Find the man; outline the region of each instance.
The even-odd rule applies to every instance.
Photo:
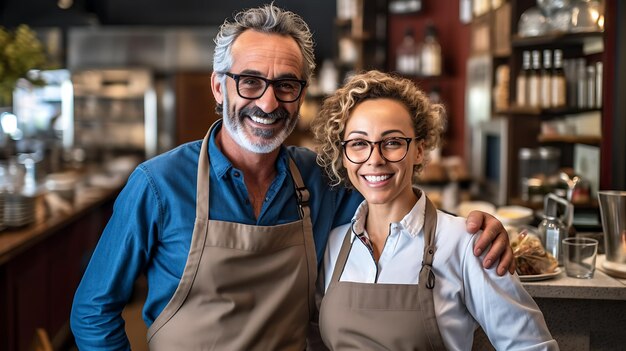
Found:
[[[236,14],[233,22],[224,22],[216,38],[212,90],[223,120],[212,127],[203,141],[186,144],[142,164],[132,174],[116,202],[113,215],[98,244],[76,294],[70,323],[80,349],[128,349],[121,311],[128,300],[136,277],[143,272],[148,279],[148,292],[142,316],[149,327],[148,342],[152,350],[214,349],[219,350],[271,350],[304,348],[308,321],[314,311],[314,292],[317,266],[323,255],[328,234],[332,228],[347,222],[362,199],[359,194],[330,187],[315,162],[315,154],[303,148],[285,147],[281,144],[295,127],[307,82],[315,67],[312,36],[307,26],[299,16],[269,5]],[[489,265],[499,259],[501,275],[513,260],[506,233],[496,219],[476,213],[467,230],[476,231],[485,222],[485,233],[476,250],[481,251],[494,241],[485,263]]]

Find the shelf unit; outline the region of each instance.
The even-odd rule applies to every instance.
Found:
[[[358,72],[363,70],[382,69],[386,66],[386,43],[387,33],[386,29],[387,13],[387,0],[338,0],[338,7],[344,6],[350,8],[350,16],[345,18],[336,17],[334,23],[337,46],[334,59],[336,65],[340,70],[343,76],[350,71]]]
[[[147,159],[157,155],[158,130],[157,125],[157,106],[152,73],[146,69],[95,69],[73,71],[72,79],[74,83],[74,117],[71,128],[73,135],[72,145],[84,150],[87,162],[102,162],[114,157],[126,155],[133,155]]]
[[[508,66],[509,72],[508,100],[510,107],[497,110],[492,106],[491,116],[508,119],[512,124],[532,126],[530,133],[521,133],[515,128],[509,128],[507,169],[508,173],[507,196],[509,202],[520,197],[519,180],[518,152],[520,147],[552,146],[561,150],[561,167],[573,167],[576,161],[574,153],[578,145],[597,149],[598,159],[604,140],[597,132],[602,129],[602,120],[606,111],[602,106],[590,108],[580,108],[569,105],[565,107],[544,109],[514,106],[513,102],[516,95],[516,78],[520,72],[522,64],[521,60],[523,51],[539,50],[543,59],[543,50],[562,49],[564,59],[585,57],[587,64],[607,61],[604,49],[605,32],[569,33],[552,33],[535,37],[520,37],[517,33],[517,24],[522,13],[529,8],[537,5],[535,0],[512,0],[505,3],[500,7],[472,20],[472,38],[473,52],[478,51],[490,56],[492,61],[492,88],[496,86],[495,76],[497,67],[501,65]],[[560,123],[575,121],[578,116],[588,116],[599,116],[592,132],[581,128],[583,132],[557,134],[545,132],[541,124]],[[598,189],[599,167],[591,172],[597,174],[593,177],[595,191]],[[606,69],[603,73],[603,80],[608,79]],[[603,96],[603,104],[607,101]],[[530,134],[532,140],[528,140]]]

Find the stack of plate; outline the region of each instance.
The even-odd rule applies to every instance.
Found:
[[[31,196],[27,196],[20,194],[14,194],[6,193],[3,197],[4,206],[3,213],[3,218],[4,226],[9,227],[20,227],[35,221],[35,197]]]

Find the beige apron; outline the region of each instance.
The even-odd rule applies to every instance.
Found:
[[[322,300],[320,310],[320,331],[325,344],[333,350],[445,350],[436,321],[433,298],[433,289],[436,280],[431,270],[435,249],[433,245],[436,228],[436,209],[427,197],[426,202],[424,240],[425,250],[418,284],[379,284],[344,282],[339,280],[345,266],[351,247],[351,229],[349,229],[341,248],[328,289]]]
[[[290,158],[290,170],[296,186],[301,219],[295,222],[274,226],[256,226],[237,223],[209,220],[209,166],[207,148],[210,130],[202,144],[199,160],[197,190],[196,218],[190,250],[181,280],[171,300],[148,330],[148,341],[151,350],[304,350],[308,322],[314,307],[314,294],[316,275],[316,257],[308,205],[308,193],[294,163]]]

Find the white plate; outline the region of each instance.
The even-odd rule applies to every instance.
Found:
[[[622,269],[623,265],[618,264],[608,261],[604,261],[601,265],[601,270],[603,270],[608,275],[622,279],[626,279],[626,271]]]
[[[544,280],[551,279],[557,276],[561,273],[561,269],[557,267],[554,272],[534,275],[520,275],[519,277],[522,282],[526,282],[539,281]]]

